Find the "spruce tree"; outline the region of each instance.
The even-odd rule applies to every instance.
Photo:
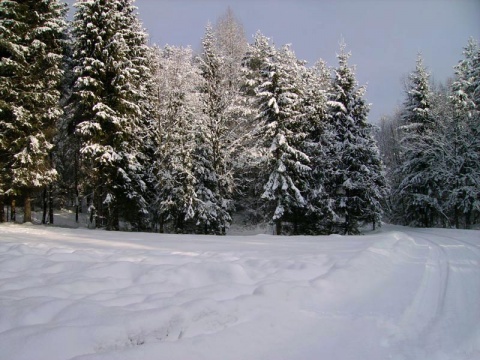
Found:
[[[239,127],[242,133],[239,139],[239,150],[236,154],[235,170],[236,180],[236,206],[239,211],[241,216],[246,224],[257,224],[265,220],[264,206],[264,202],[261,198],[263,191],[263,184],[260,180],[263,169],[262,163],[263,155],[263,151],[259,148],[257,138],[253,135],[258,124],[257,117],[260,112],[258,107],[255,89],[260,85],[261,79],[261,68],[267,58],[273,55],[273,47],[270,43],[269,39],[259,32],[254,35],[254,42],[247,45],[247,49],[244,57],[242,61],[240,85],[240,92],[244,101],[245,113],[242,122]]]
[[[443,154],[437,150],[438,138],[436,131],[437,119],[433,116],[432,107],[433,96],[429,82],[429,76],[423,64],[423,59],[419,55],[415,71],[410,74],[408,87],[406,91],[406,98],[402,114],[403,122],[401,140],[402,149],[401,156],[401,165],[396,172],[400,181],[394,190],[395,201],[394,205],[397,216],[402,223],[410,225],[429,227],[435,224],[442,212],[440,199],[441,191],[438,174],[435,170],[435,164],[439,162],[438,157]]]
[[[330,195],[327,191],[326,186],[326,175],[333,167],[332,158],[328,150],[333,143],[333,132],[328,122],[328,111],[327,100],[330,95],[330,72],[326,65],[323,61],[319,61],[311,68],[305,69],[304,74],[302,78],[304,91],[301,112],[305,118],[306,136],[303,146],[305,154],[310,158],[310,166],[312,170],[308,177],[308,184],[306,193],[307,205],[308,210],[304,232],[315,233],[323,233],[327,232],[327,226],[332,220],[334,215]]]
[[[445,181],[447,197],[447,211],[452,212],[453,223],[457,228],[461,227],[460,222],[464,223],[466,228],[470,228],[474,219],[480,212],[480,46],[474,39],[470,39],[464,51],[464,57],[455,68],[455,78],[452,84],[450,99],[454,110],[449,132],[450,146],[451,151],[448,160],[449,177]]]
[[[226,75],[227,71],[225,59],[219,52],[216,46],[215,32],[209,23],[206,29],[203,41],[203,52],[199,59],[199,65],[203,79],[202,88],[203,111],[204,115],[196,137],[197,147],[194,155],[197,166],[195,170],[197,183],[196,190],[199,201],[196,216],[198,224],[203,228],[204,232],[225,233],[231,222],[231,213],[233,209],[233,179],[232,162],[230,156],[232,152],[232,143],[235,139],[230,136],[234,122],[230,113],[234,103],[235,89]]]
[[[75,129],[72,119],[72,108],[69,104],[74,86],[73,49],[73,38],[71,34],[71,26],[67,31],[67,41],[65,53],[64,72],[61,88],[62,98],[61,96],[60,103],[64,111],[58,123],[55,140],[54,163],[59,175],[59,178],[56,184],[57,196],[67,206],[73,205],[75,210],[75,222],[79,223],[79,216],[82,209],[80,196],[81,192],[79,180],[80,171],[79,152],[79,139],[74,135]]]
[[[298,225],[306,212],[306,201],[304,197],[307,185],[307,173],[311,170],[309,166],[310,160],[303,150],[303,143],[306,137],[305,119],[300,110],[303,94],[301,75],[305,64],[299,61],[288,46],[284,46],[279,50],[268,44],[268,39],[257,34],[258,40],[257,56],[253,58],[257,61],[258,75],[257,85],[255,91],[259,113],[256,120],[256,125],[251,136],[256,140],[255,152],[261,155],[259,159],[260,170],[259,181],[263,186],[262,198],[269,220],[275,224],[275,233],[280,236],[283,232],[283,222],[293,223],[293,232],[299,232]]]
[[[0,197],[20,195],[24,198],[24,222],[32,222],[31,207],[31,197],[34,191],[47,186],[56,179],[57,173],[52,164],[51,158],[52,144],[56,123],[62,112],[59,106],[60,92],[59,86],[62,76],[62,62],[63,58],[66,5],[56,0],[35,1],[18,1],[10,0],[0,2],[0,143]],[[0,200],[1,209],[4,203]]]
[[[147,211],[145,173],[143,153],[143,145],[148,142],[148,88],[150,74],[148,64],[148,51],[146,35],[141,27],[131,0],[111,1],[92,0],[78,2],[73,27],[75,42],[73,57],[75,68],[75,84],[72,96],[72,106],[73,110],[72,123],[79,140],[85,193],[91,199],[90,210],[96,212],[98,225],[105,225],[107,229],[118,230],[120,218],[129,222],[135,228],[141,228]]]
[[[386,193],[386,182],[383,171],[383,165],[373,134],[372,125],[368,123],[367,119],[369,107],[364,98],[365,88],[359,87],[355,78],[354,69],[347,64],[350,54],[346,52],[343,44],[338,58],[339,64],[334,71],[334,76],[332,82],[332,96],[329,102],[330,108],[330,121],[332,125],[334,134],[334,145],[329,154],[332,158],[334,166],[327,175],[327,190],[334,201],[334,211],[337,223],[342,222],[341,226],[345,234],[355,234],[359,232],[359,226],[364,222],[379,223],[381,215],[381,202]]]

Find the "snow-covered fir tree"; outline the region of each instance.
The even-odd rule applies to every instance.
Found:
[[[480,154],[478,105],[475,101],[475,95],[478,88],[479,45],[471,38],[464,52],[464,57],[455,68],[455,78],[445,85],[440,84],[435,86],[429,83],[428,77],[420,57],[417,61],[417,69],[410,76],[404,108],[399,110],[392,116],[386,117],[382,123],[379,137],[393,190],[391,194],[391,221],[398,223],[419,226],[454,226],[458,228],[468,228],[477,220],[480,213],[478,199],[480,190],[478,161]]]
[[[135,228],[141,228],[147,209],[143,145],[148,143],[148,89],[150,74],[148,64],[148,51],[146,34],[141,27],[131,0],[111,1],[92,0],[77,2],[73,31],[75,42],[73,57],[75,82],[72,97],[73,116],[72,121],[75,127],[75,134],[79,137],[85,195],[91,199],[90,211],[96,215],[97,225],[105,225],[107,229],[118,230],[120,218],[127,221]]]
[[[199,66],[203,79],[202,86],[203,118],[200,122],[196,138],[195,161],[196,191],[199,201],[195,216],[198,224],[207,233],[225,233],[231,222],[231,213],[233,209],[233,189],[234,185],[232,161],[230,156],[233,152],[232,143],[236,140],[230,135],[236,125],[230,112],[234,104],[235,96],[234,88],[228,80],[225,59],[215,46],[216,42],[215,35],[212,27],[209,23],[206,28],[202,44],[203,52],[199,58]]]
[[[451,88],[451,101],[454,109],[451,123],[449,128],[450,150],[448,161],[449,177],[445,180],[447,199],[447,209],[451,214],[454,224],[457,228],[462,227],[470,228],[475,217],[480,214],[480,45],[474,39],[470,39],[464,51],[464,58],[455,67],[455,78]]]
[[[256,224],[264,221],[264,215],[263,202],[260,195],[264,192],[262,182],[260,181],[262,150],[256,144],[256,139],[252,135],[257,125],[257,119],[259,112],[255,90],[261,81],[260,69],[265,58],[271,56],[272,50],[272,46],[269,39],[258,31],[255,35],[253,43],[247,44],[247,48],[241,65],[240,91],[242,95],[245,107],[244,120],[241,125],[242,132],[239,143],[240,147],[236,157],[235,171],[236,175],[236,207],[245,224]]]
[[[59,106],[64,41],[66,5],[57,0],[31,1],[0,1],[0,169],[0,206],[3,210],[3,199],[5,195],[14,196],[21,195],[24,200],[24,222],[31,222],[31,197],[35,191],[52,183],[57,175],[51,160],[52,141],[57,121],[62,112]]]
[[[318,61],[312,68],[305,68],[302,78],[304,92],[301,107],[301,111],[305,119],[306,138],[303,143],[303,151],[307,154],[310,159],[310,166],[312,170],[309,175],[306,193],[307,205],[308,212],[307,213],[306,222],[303,226],[303,232],[312,233],[322,233],[326,232],[326,225],[330,222],[334,215],[332,205],[332,200],[325,186],[326,176],[328,170],[333,168],[332,158],[329,154],[329,149],[334,143],[333,130],[328,122],[328,110],[327,101],[330,95],[331,86],[330,75],[330,71],[323,61]]]
[[[435,126],[432,130],[433,134],[433,138],[430,144],[429,152],[432,153],[433,160],[427,172],[437,186],[437,193],[434,195],[438,201],[437,213],[434,225],[441,226],[452,226],[452,213],[447,201],[447,199],[451,194],[450,190],[453,186],[451,182],[454,171],[453,161],[456,144],[454,126],[454,110],[452,103],[449,99],[451,95],[451,88],[442,84],[437,85],[432,83],[431,88],[432,92],[431,103],[431,112],[432,116],[435,120]]]
[[[263,35],[257,33],[255,45],[251,59],[251,69],[257,72],[257,78],[253,77],[251,81],[256,84],[255,93],[259,113],[251,136],[255,141],[252,151],[257,155],[259,172],[257,180],[264,187],[261,196],[269,220],[275,224],[275,232],[278,236],[283,233],[283,223],[288,222],[292,224],[294,233],[299,231],[298,224],[303,220],[307,205],[304,196],[307,186],[307,175],[310,170],[308,157],[303,151],[303,143],[306,137],[306,130],[305,119],[300,111],[303,94],[301,75],[304,67],[303,63],[298,60],[288,45],[276,50]]]
[[[340,54],[338,56],[339,65],[334,71],[331,98],[329,102],[330,110],[330,121],[333,127],[334,135],[334,145],[329,154],[333,159],[334,168],[329,168],[326,177],[327,190],[334,201],[333,209],[335,215],[334,222],[341,227],[345,234],[354,234],[359,232],[359,227],[362,223],[369,222],[375,224],[380,221],[382,210],[381,202],[386,194],[386,182],[383,166],[376,142],[373,137],[373,126],[367,122],[369,107],[364,98],[365,92],[365,87],[358,87],[353,68],[349,66],[348,61],[350,54],[345,52],[345,45],[342,45]]]
[[[79,151],[80,145],[78,136],[75,136],[75,124],[73,123],[72,108],[69,104],[71,97],[74,83],[73,48],[73,37],[71,34],[71,26],[67,30],[67,41],[65,53],[64,70],[64,74],[62,82],[62,95],[60,103],[64,111],[58,123],[55,140],[54,161],[59,177],[56,183],[56,199],[68,206],[73,205],[75,210],[75,222],[79,223],[79,216],[82,209],[80,198],[79,178],[80,172]]]
[[[155,64],[154,77],[156,85],[155,113],[154,118],[156,119],[155,132],[157,146],[153,170],[156,181],[155,200],[153,204],[153,213],[157,215],[154,221],[158,225],[161,232],[167,231],[183,233],[192,230],[190,224],[194,219],[199,201],[195,189],[196,181],[194,170],[195,133],[197,133],[198,123],[202,117],[202,107],[200,89],[202,82],[200,71],[194,62],[193,53],[190,48],[181,48],[167,45],[164,49],[155,48]]]
[[[399,184],[394,184],[394,210],[398,221],[405,224],[428,227],[433,226],[442,214],[440,199],[441,193],[440,179],[435,167],[443,153],[439,149],[439,139],[436,132],[437,128],[437,119],[433,115],[432,108],[433,96],[429,82],[429,75],[424,66],[422,57],[418,56],[415,70],[410,74],[402,116],[403,124],[401,128],[401,164],[397,170]]]
[[[213,29],[213,38],[216,57],[221,58],[221,65],[219,74],[222,78],[221,86],[224,98],[228,99],[228,105],[224,114],[228,130],[226,137],[228,141],[228,155],[230,163],[230,170],[233,176],[233,199],[235,203],[235,210],[238,216],[244,218],[251,210],[250,202],[251,198],[246,195],[250,177],[248,171],[248,148],[245,139],[254,117],[251,100],[244,92],[245,81],[243,64],[248,46],[248,42],[245,36],[243,26],[229,7],[218,19]]]

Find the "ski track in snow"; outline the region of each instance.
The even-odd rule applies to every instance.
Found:
[[[279,237],[266,235],[226,237],[127,233],[0,224],[0,359],[16,360],[197,359],[320,359],[469,360],[480,359],[480,231],[405,228],[388,226],[382,232],[363,236]]]
[[[458,350],[452,358],[469,358],[476,359],[480,357],[478,350],[472,351],[475,355],[462,357],[461,344],[470,334],[457,330],[471,329],[478,334],[480,317],[480,294],[479,290],[480,282],[480,242],[474,244],[468,241],[427,229],[410,229],[409,233],[415,240],[427,244],[429,248],[429,254],[422,283],[416,295],[421,298],[420,302],[424,302],[425,311],[415,311],[428,319],[422,326],[422,330],[418,337],[417,344],[424,348],[419,358],[429,358],[429,353],[439,353],[439,349],[445,348],[449,346]],[[437,293],[437,299],[430,301],[426,300],[429,286],[431,295]],[[470,304],[464,308],[469,311],[460,311],[459,302],[463,305]],[[459,275],[465,274],[465,272],[472,273],[468,278]],[[465,280],[472,283],[470,288],[469,284]],[[463,287],[459,287],[463,282]],[[444,334],[449,334],[445,338]],[[480,240],[480,236],[476,239]]]

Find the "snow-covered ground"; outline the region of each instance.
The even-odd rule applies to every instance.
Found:
[[[277,237],[266,235],[224,237],[130,233],[5,224],[0,226],[0,360],[81,360],[238,359],[279,360],[283,359],[368,360],[377,359],[467,360],[480,359],[480,231],[467,231],[386,227],[379,233],[355,237]]]

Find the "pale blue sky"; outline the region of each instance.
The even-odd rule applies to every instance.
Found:
[[[277,0],[138,0],[134,3],[138,8],[139,15],[150,36],[151,42],[162,46],[167,43],[173,45],[190,45],[195,49],[199,49],[205,26],[209,20],[214,23],[230,6],[243,25],[249,41],[258,29],[278,45],[291,43],[298,58],[306,60],[312,64],[321,57],[331,66],[335,66],[339,41],[343,38],[352,54],[351,63],[356,65],[357,80],[362,84],[367,84],[367,99],[371,104],[370,121],[376,123],[382,114],[390,114],[403,100],[403,78],[414,68],[417,53],[422,52],[425,63],[437,81],[444,81],[453,74],[453,66],[461,59],[463,49],[470,36],[480,40],[480,0]]]

